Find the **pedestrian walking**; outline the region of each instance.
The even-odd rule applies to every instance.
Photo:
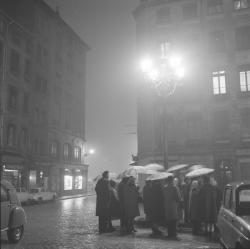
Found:
[[[132,175],[128,180],[126,185],[124,187],[124,210],[125,218],[127,222],[127,232],[130,233],[136,232],[135,228],[134,227],[134,218],[140,215],[139,210],[138,199],[139,201],[139,193],[137,188],[135,184],[135,179]]]
[[[204,224],[205,228],[205,234],[211,237],[214,231],[214,229],[217,219],[217,215],[218,211],[216,201],[216,192],[215,187],[211,185],[209,176],[203,176],[203,181],[204,183],[200,190],[200,196],[199,200],[202,212],[201,215],[201,220]]]
[[[164,205],[165,216],[168,232],[168,236],[167,236],[169,239],[178,240],[176,226],[177,226],[178,214],[178,205],[181,201],[181,199],[179,193],[177,189],[173,184],[173,178],[174,177],[170,176],[166,179],[167,185],[165,185],[163,189]]]
[[[102,178],[98,180],[95,189],[97,197],[96,204],[96,216],[100,217],[99,218],[99,231],[100,235],[102,233],[108,232],[109,211],[110,201],[111,199],[109,181],[109,173],[108,171],[104,171],[102,175]]]
[[[179,179],[176,176],[173,181],[174,186],[176,187],[178,192],[181,199],[181,200],[177,205],[177,211],[178,215],[177,224],[177,228],[179,228],[179,230],[182,222],[183,224],[183,211],[182,213],[183,207],[183,200],[182,195],[180,189]]]
[[[129,178],[130,177],[123,177],[120,183],[119,183],[117,188],[118,196],[120,203],[120,230],[121,234],[123,234],[127,233],[128,230],[128,226],[127,221],[125,215],[124,198],[124,189],[126,185]]]

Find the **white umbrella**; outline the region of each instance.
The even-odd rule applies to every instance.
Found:
[[[186,168],[190,166],[187,164],[178,164],[180,165],[175,165],[171,167],[166,171],[169,172],[173,172],[181,170]]]
[[[150,176],[145,180],[149,181],[148,180],[152,181],[165,179],[169,177],[169,176],[173,176],[173,175],[172,173],[164,172],[159,172]]]
[[[187,174],[186,173],[186,177],[187,177],[191,178],[200,176],[209,174],[215,171],[213,170],[215,169],[207,168],[199,168],[201,169],[197,169],[192,171]]]
[[[118,179],[122,179],[123,177],[134,176],[132,177],[137,177],[138,173],[145,173],[146,170],[145,169],[143,166],[132,166],[130,167],[118,175]]]
[[[203,168],[207,168],[207,167],[203,165],[200,165],[196,164],[198,165],[193,165],[189,168],[189,172],[191,172],[191,171]]]
[[[147,170],[151,170],[160,171],[164,170],[164,166],[160,165],[161,164],[151,163],[153,164],[149,164],[143,167],[146,168]]]

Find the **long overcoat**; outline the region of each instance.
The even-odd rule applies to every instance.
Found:
[[[202,211],[201,216],[201,221],[206,223],[210,223],[212,224],[216,223],[217,219],[217,211],[216,196],[216,192],[215,187],[210,184],[204,184],[200,190],[199,197],[199,207]]]
[[[163,191],[164,205],[165,217],[166,221],[173,220],[177,220],[178,218],[178,206],[181,201],[180,193],[179,193],[177,188],[171,184],[164,186]]]
[[[201,212],[202,212],[199,207],[200,207],[199,204],[200,206],[199,199],[199,190],[197,189],[193,189],[191,194],[190,197],[190,220],[193,221],[200,221],[201,219]]]
[[[139,193],[135,185],[133,184],[125,184],[123,188],[124,194],[123,192],[124,201],[123,206],[124,204],[124,209],[125,217],[128,218],[135,218],[135,217],[140,215],[138,202],[139,198]]]
[[[96,216],[109,216],[109,210],[111,198],[109,181],[102,178],[97,182],[95,189],[97,197],[96,204]]]

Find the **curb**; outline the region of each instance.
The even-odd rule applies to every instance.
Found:
[[[75,198],[88,197],[96,195],[94,194],[85,194],[81,195],[77,195],[67,196],[62,196],[56,199],[59,200],[74,199]]]

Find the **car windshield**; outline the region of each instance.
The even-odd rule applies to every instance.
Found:
[[[31,191],[29,192],[34,193],[38,193],[40,191],[37,189],[31,189]]]
[[[246,215],[250,215],[250,187],[249,187],[245,189],[241,189],[239,192],[239,206],[241,210],[242,208],[242,210],[245,216]]]

